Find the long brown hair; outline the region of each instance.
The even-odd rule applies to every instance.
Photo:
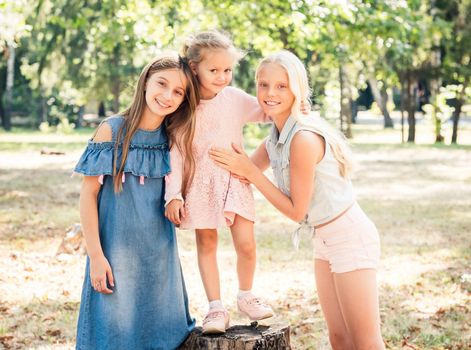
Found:
[[[144,67],[139,77],[132,101],[129,107],[119,114],[124,117],[124,122],[121,126],[118,132],[115,147],[115,154],[113,164],[114,187],[116,193],[122,190],[122,178],[131,140],[138,129],[146,104],[145,96],[146,84],[149,78],[156,72],[169,69],[178,69],[182,71],[185,76],[187,81],[184,99],[176,111],[166,116],[164,122],[170,141],[170,147],[177,146],[184,159],[182,193],[184,196],[193,178],[195,166],[195,162],[192,150],[192,146],[195,129],[195,111],[200,99],[197,87],[197,82],[186,60],[172,52],[159,55],[154,60]],[[117,170],[118,147],[122,141],[122,153],[121,164]]]

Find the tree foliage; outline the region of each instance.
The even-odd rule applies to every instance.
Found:
[[[168,48],[179,49],[185,37],[200,30],[220,29],[230,33],[236,45],[247,52],[235,75],[235,84],[250,92],[254,92],[254,73],[258,60],[265,55],[278,49],[287,49],[298,55],[308,68],[313,89],[313,101],[325,117],[337,117],[346,135],[351,134],[352,110],[360,90],[370,86],[377,103],[384,116],[384,126],[393,126],[387,106],[391,88],[400,88],[402,109],[407,113],[409,126],[408,141],[415,141],[415,117],[419,88],[431,91],[432,97],[437,96],[441,84],[455,86],[457,106],[462,106],[468,100],[470,47],[470,0],[379,0],[274,0],[268,1],[194,0],[171,1],[139,0],[42,0],[26,1],[1,0],[0,15],[11,20],[1,22],[0,48],[5,54],[0,62],[1,94],[7,96],[5,85],[9,42],[17,46],[15,66],[19,72],[14,80],[26,82],[29,98],[38,107],[27,110],[38,122],[53,122],[66,117],[74,121],[86,103],[92,100],[106,103],[109,110],[118,111],[129,102],[132,84],[140,69],[158,52]],[[25,90],[19,89],[12,96],[25,95]]]

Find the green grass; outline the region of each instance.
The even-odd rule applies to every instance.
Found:
[[[20,152],[29,151],[39,151],[45,148],[57,151],[74,151],[82,149],[88,140],[92,135],[95,129],[89,128],[83,128],[77,130],[72,134],[44,133],[40,131],[34,131],[22,128],[13,128],[11,132],[7,132],[0,130],[0,151]]]

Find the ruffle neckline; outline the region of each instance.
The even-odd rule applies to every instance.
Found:
[[[130,144],[126,162],[124,169],[124,173],[130,173],[135,176],[151,178],[161,178],[170,173],[170,162],[167,142],[160,144]],[[113,175],[113,162],[115,151],[115,142],[94,142],[90,140],[85,150],[75,168],[74,171],[88,176],[94,176]],[[118,145],[118,158],[117,165],[119,168],[122,152],[122,144]]]

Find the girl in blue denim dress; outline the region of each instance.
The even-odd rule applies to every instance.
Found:
[[[178,147],[190,156],[186,158],[185,184],[191,182],[193,161],[185,145],[191,145],[194,129],[194,112],[199,99],[192,74],[187,64],[175,54],[164,54],[146,66],[142,72],[130,107],[118,116],[106,119],[100,126],[76,165],[75,172],[85,174],[80,197],[80,216],[88,254],[77,329],[76,349],[134,349],[176,349],[186,338],[194,327],[194,321],[189,314],[187,296],[179,259],[174,225],[164,217],[164,177],[170,172],[169,147]]]

